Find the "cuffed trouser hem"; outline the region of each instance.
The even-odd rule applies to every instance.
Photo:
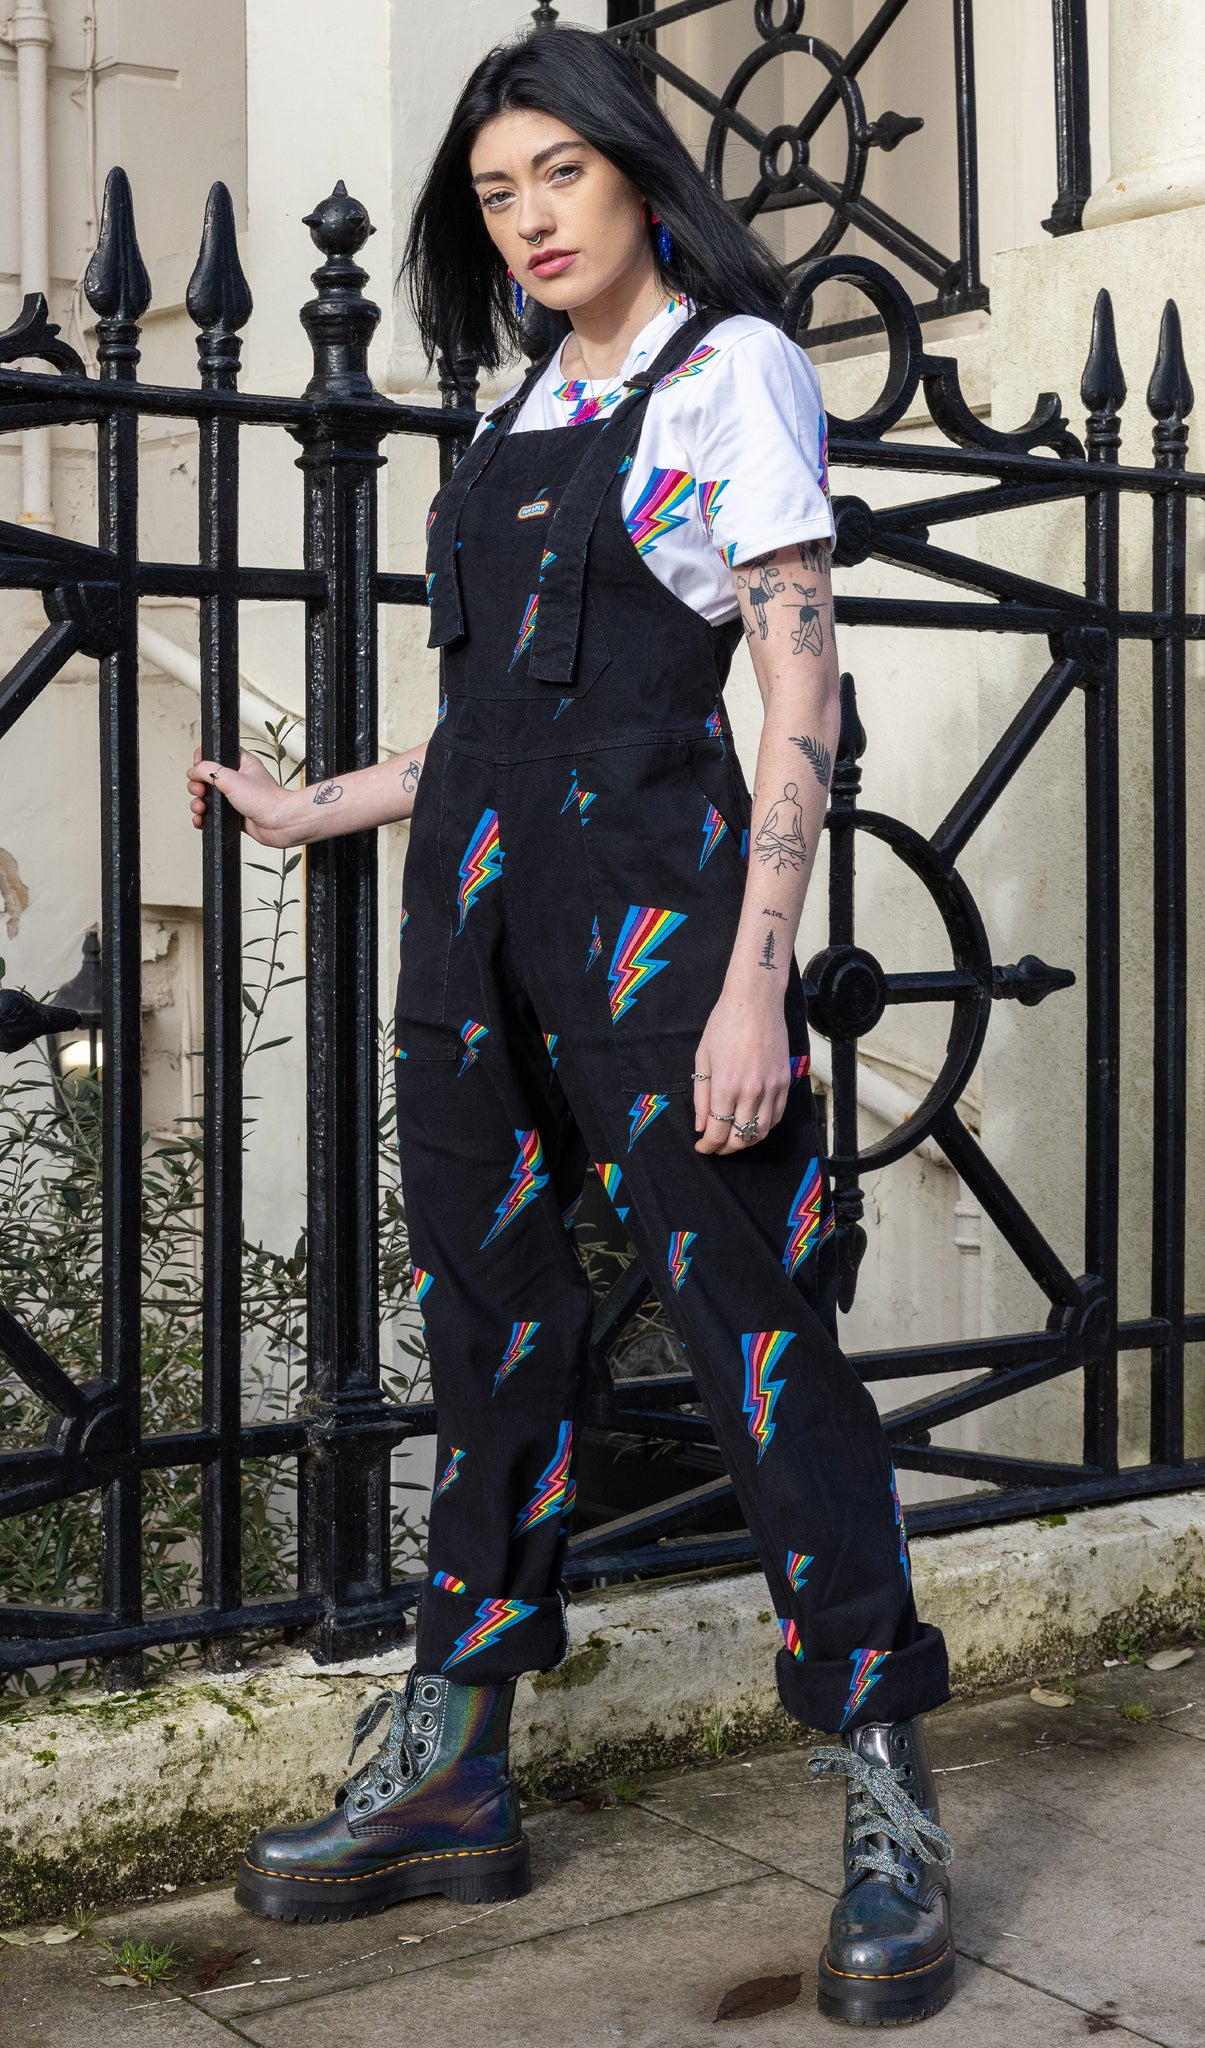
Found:
[[[847,1660],[802,1661],[783,1648],[777,1654],[775,1672],[779,1697],[786,1711],[797,1720],[820,1731],[838,1733],[873,1722],[891,1722],[909,1719],[945,1703],[951,1697],[945,1640],[938,1628],[922,1622],[917,1639],[905,1649],[885,1653],[869,1648],[854,1651]]]
[[[422,1672],[445,1673],[461,1684],[499,1684],[530,1670],[547,1671],[564,1660],[568,1645],[564,1603],[559,1595],[529,1600],[517,1597],[476,1600],[467,1592],[451,1592],[427,1583],[420,1594],[416,1632],[416,1668]]]

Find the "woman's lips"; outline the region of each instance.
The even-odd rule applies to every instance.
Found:
[[[568,252],[542,259],[534,259],[529,267],[538,277],[548,277],[558,274],[564,270],[575,260],[576,252]]]

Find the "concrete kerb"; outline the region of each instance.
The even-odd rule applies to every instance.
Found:
[[[227,1875],[255,1827],[324,1812],[345,1769],[353,1714],[378,1689],[401,1682],[412,1655],[406,1650],[331,1667],[297,1654],[198,1682],[171,1682],[130,1695],[78,1693],[54,1703],[16,1703],[0,1713],[0,1926]],[[772,1662],[781,1638],[761,1574],[747,1572],[607,1590],[572,1603],[570,1657],[557,1671],[523,1679],[516,1698],[512,1751],[517,1775],[534,1789],[625,1774],[707,1754],[722,1729],[728,1747],[799,1735],[778,1704]],[[1124,1644],[1143,1647],[1201,1627],[1205,1619],[1205,1496],[1198,1492],[1082,1511],[1063,1520],[1006,1524],[911,1544],[918,1610],[946,1632],[955,1696],[962,1697],[1020,1678],[1083,1668]]]

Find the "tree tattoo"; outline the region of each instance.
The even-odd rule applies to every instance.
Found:
[[[324,804],[332,802],[340,798],[343,793],[342,786],[334,781],[328,781],[315,790],[313,800],[314,804]]]
[[[421,769],[421,763],[413,758],[402,772],[401,777],[404,790],[411,793],[416,789]]]
[[[774,935],[772,931],[767,931],[759,964],[763,968],[776,971],[776,964],[774,958]]]
[[[827,789],[830,782],[832,770],[832,757],[827,747],[812,736],[791,736],[793,744],[800,748],[810,763],[821,786]]]
[[[802,811],[798,799],[798,785],[792,781],[785,784],[783,795],[771,806],[758,830],[755,841],[758,856],[763,862],[772,863],[774,872],[797,871],[806,863],[808,849],[802,826]]]

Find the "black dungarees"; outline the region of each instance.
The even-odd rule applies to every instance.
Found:
[[[552,430],[507,432],[546,356],[465,454],[434,500],[428,523],[429,644],[444,648],[444,695],[417,792],[404,874],[395,1058],[401,1179],[440,1427],[427,1568],[417,1627],[417,1668],[483,1684],[557,1664],[567,1652],[561,1568],[583,1415],[591,1296],[570,1226],[588,1161],[594,1161],[686,1351],[761,1559],[784,1636],[775,1671],[786,1710],[822,1731],[920,1713],[949,1697],[944,1639],[917,1619],[892,1464],[873,1400],[837,1344],[832,1209],[808,1074],[805,998],[793,957],[784,1001],[793,1079],[782,1121],[743,1154],[721,1157],[695,1152],[692,1075],[699,1038],[722,985],[743,899],[751,806],[721,695],[742,622],[709,623],[656,578],[625,525],[620,498],[646,406],[659,380],[689,373],[689,356],[722,312],[703,309],[683,323],[609,416]]]

